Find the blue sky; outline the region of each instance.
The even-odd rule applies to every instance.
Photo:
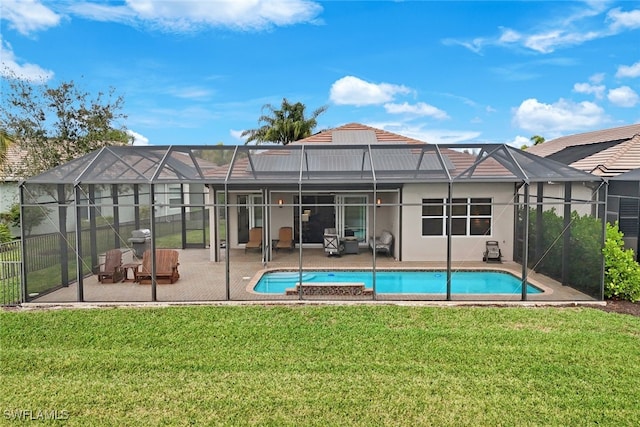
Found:
[[[278,106],[285,96],[291,102],[303,102],[309,111],[326,104],[329,110],[320,117],[317,131],[355,121],[433,143],[492,142],[523,145],[535,134],[549,138],[640,122],[640,2],[502,1],[435,2],[431,1],[189,0],[66,1],[2,0],[0,41],[2,73],[13,73],[35,82],[43,81],[52,86],[71,80],[92,94],[113,87],[125,100],[126,126],[136,137],[136,144],[241,144],[240,134],[244,129],[255,128],[264,103]]]

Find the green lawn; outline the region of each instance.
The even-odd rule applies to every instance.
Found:
[[[12,423],[11,415],[22,410],[67,413],[66,425],[81,426],[104,425],[318,425],[398,425],[471,426],[501,425],[556,426],[579,425],[637,426],[640,414],[640,318],[583,308],[435,308],[392,306],[216,306],[153,308],[128,308],[0,312],[0,423]]]

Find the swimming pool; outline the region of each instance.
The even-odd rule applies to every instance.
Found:
[[[376,292],[383,294],[441,294],[446,293],[446,284],[447,276],[446,271],[408,271],[376,271]],[[521,280],[508,272],[486,271],[458,271],[452,273],[452,286],[451,293],[456,294],[510,294],[517,295],[521,294]],[[373,289],[373,279],[371,271],[302,271],[302,283],[364,283],[366,289]],[[294,288],[301,278],[298,271],[274,271],[264,273],[253,289],[254,292],[266,294],[284,294],[286,289]],[[527,287],[527,294],[538,294],[544,291],[529,283]]]

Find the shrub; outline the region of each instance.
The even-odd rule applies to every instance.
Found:
[[[535,265],[536,270],[552,277],[559,278],[562,276],[562,251],[563,243],[562,239],[563,227],[563,219],[556,214],[555,207],[542,212],[542,220],[543,226],[541,230],[536,230],[537,218],[537,212],[534,207],[529,214],[529,252],[530,256],[529,263],[529,267],[533,268]],[[544,249],[542,253],[537,253],[536,249],[537,245]]]
[[[591,295],[596,295],[600,296],[600,288],[602,269],[602,224],[601,219],[586,215],[581,216],[574,210],[571,215],[572,223],[570,229],[569,266],[569,278],[571,285]]]
[[[640,300],[640,266],[635,260],[633,249],[624,249],[623,233],[619,230],[617,222],[613,225],[607,223],[607,229],[605,245],[603,251],[605,258],[605,297],[610,298],[617,298],[636,302]]]
[[[23,224],[25,228],[25,235],[29,236],[34,228],[41,224],[48,216],[50,209],[43,206],[27,206],[24,210],[24,219],[21,225],[21,212],[19,203],[15,203],[10,207],[9,211],[0,213],[0,220],[6,224],[9,224],[15,227],[21,227]]]
[[[529,213],[529,256],[528,265],[537,271],[573,287],[587,294],[600,297],[600,292],[602,257],[602,224],[600,219],[585,215],[581,216],[575,210],[571,214],[571,225],[565,230],[564,218],[557,214],[555,207],[544,211],[541,216],[542,227],[538,230],[537,211],[534,207]],[[563,263],[566,259],[562,256],[565,250],[568,254],[567,262],[568,274],[566,278],[563,273]],[[565,242],[564,234],[569,232],[569,241]]]
[[[3,223],[0,223],[0,243],[6,243],[12,241],[13,239],[12,233],[7,225]]]

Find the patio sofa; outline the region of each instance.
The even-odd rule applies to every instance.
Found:
[[[391,232],[387,230],[383,230],[380,235],[375,237],[371,236],[369,240],[369,245],[372,251],[379,253],[384,253],[388,256],[392,256],[392,250],[394,238]]]

